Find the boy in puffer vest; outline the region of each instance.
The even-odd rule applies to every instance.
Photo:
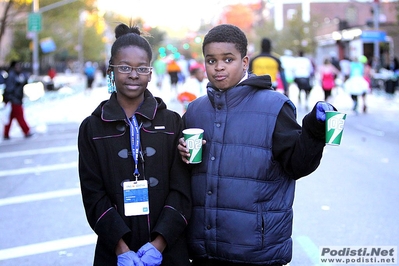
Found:
[[[190,103],[183,117],[185,128],[204,128],[204,139],[202,163],[191,165],[193,208],[188,228],[188,241],[190,254],[194,266],[285,265],[292,260],[292,242],[293,204],[296,180],[313,172],[319,165],[325,144],[325,112],[336,109],[326,102],[318,102],[310,113],[304,117],[302,127],[297,123],[295,106],[286,96],[272,89],[271,76],[265,75],[259,76],[248,74],[249,59],[247,55],[247,39],[244,33],[236,26],[225,24],[211,29],[205,37],[202,47],[208,79],[207,95],[198,98]],[[189,154],[183,139],[180,139],[179,150],[183,161],[187,163]]]

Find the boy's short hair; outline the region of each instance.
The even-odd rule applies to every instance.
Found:
[[[202,47],[203,54],[204,52],[204,48],[207,44],[219,42],[220,43],[231,43],[235,44],[236,49],[240,52],[242,58],[247,55],[247,48],[248,42],[246,36],[243,31],[236,26],[229,24],[222,24],[213,28],[205,35]]]

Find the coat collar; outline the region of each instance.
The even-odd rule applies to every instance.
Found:
[[[124,111],[117,101],[117,93],[113,92],[109,100],[103,101],[96,109],[93,113],[93,115],[101,116],[102,121],[112,121],[125,120],[126,116]],[[158,109],[163,109],[167,107],[160,98],[154,97],[148,89],[144,93],[144,100],[142,105],[137,109],[135,113],[148,119],[149,120],[153,120],[155,116]]]
[[[227,106],[235,106],[241,102],[246,98],[245,96],[257,90],[273,90],[271,86],[271,79],[269,75],[257,76],[250,74],[247,79],[242,80],[235,86],[229,89],[222,91],[220,91],[214,88],[211,83],[208,83],[208,96],[213,106],[215,107],[215,102],[222,100],[226,101]]]

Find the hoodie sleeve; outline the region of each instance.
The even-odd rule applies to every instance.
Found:
[[[325,144],[324,137],[324,122],[317,121],[314,110],[303,118],[303,128],[298,124],[296,120],[295,114],[290,106],[286,103],[281,110],[278,116],[273,138],[273,153],[274,157],[282,166],[287,174],[294,179],[298,179],[311,173],[319,166]]]

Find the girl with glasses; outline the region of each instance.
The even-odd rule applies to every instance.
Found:
[[[103,101],[81,124],[78,137],[79,159],[79,174],[83,201],[87,219],[91,227],[98,236],[93,265],[164,265],[183,266],[190,265],[184,233],[191,213],[190,179],[187,167],[181,160],[177,149],[178,141],[182,135],[183,123],[179,114],[168,109],[162,99],[153,96],[147,88],[152,76],[152,48],[146,39],[142,37],[139,28],[120,24],[115,29],[116,39],[112,47],[107,76],[108,89],[111,94],[109,100]]]

